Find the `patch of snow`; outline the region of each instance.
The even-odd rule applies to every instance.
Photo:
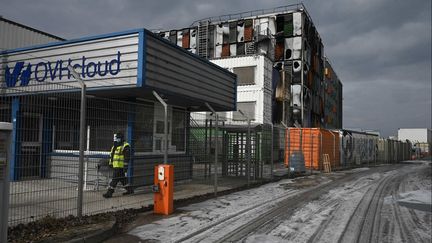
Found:
[[[374,173],[358,179],[331,190],[326,194],[317,200],[308,203],[298,209],[290,218],[283,221],[268,234],[278,240],[274,242],[307,242],[312,236],[322,225],[327,224],[321,236],[317,236],[317,242],[337,242],[348,220],[365,193],[376,180],[383,177],[383,173]],[[246,240],[255,239],[256,235],[250,235]],[[331,216],[331,222],[327,222]]]
[[[223,220],[227,220],[231,217],[235,217],[237,213],[248,212],[250,220],[255,215],[261,211],[265,211],[264,207],[271,207],[288,196],[300,190],[287,189],[279,184],[289,183],[292,181],[288,179],[282,180],[276,183],[270,183],[257,188],[238,192],[180,208],[184,212],[179,215],[165,218],[154,223],[140,226],[128,232],[144,240],[158,240],[162,242],[166,242],[175,241],[198,230],[210,227],[217,222]],[[248,222],[244,220],[237,220],[243,223]],[[241,217],[247,217],[244,213]]]
[[[281,240],[280,238],[268,235],[260,234],[258,235],[254,235],[247,238],[244,242],[247,243],[281,243],[286,242],[285,240]]]
[[[399,194],[400,199],[397,201],[401,201],[417,203],[431,204],[432,201],[431,196],[432,198],[432,194],[430,191],[422,190],[417,190],[415,191],[411,191]]]
[[[414,209],[431,212],[432,208],[432,195],[431,191],[421,190],[418,190],[414,191],[410,191],[403,193],[399,194],[399,199],[396,201],[402,206],[403,206]]]
[[[366,167],[361,167],[363,168],[357,168],[349,170],[352,172],[360,172],[370,170],[370,168]]]
[[[402,163],[406,163],[421,164],[431,164],[432,162],[431,160],[408,160],[400,162]]]

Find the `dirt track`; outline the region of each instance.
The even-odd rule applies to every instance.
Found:
[[[135,241],[188,242],[331,242],[431,242],[432,215],[430,202],[417,201],[416,196],[424,199],[423,193],[431,190],[431,166],[426,164],[402,164],[400,165],[389,165],[316,176],[291,180],[285,180],[258,188],[241,192],[181,208],[176,215],[137,227],[122,237],[134,236]],[[121,242],[121,236],[115,239]]]

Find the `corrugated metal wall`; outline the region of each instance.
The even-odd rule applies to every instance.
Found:
[[[229,107],[235,109],[235,98],[236,94],[235,75],[204,60],[199,60],[196,56],[190,55],[166,42],[161,41],[149,33],[146,37],[146,70],[145,85],[159,89],[166,90],[211,103],[217,106]],[[207,77],[204,79],[199,77],[203,75]]]
[[[29,46],[43,44],[58,41],[63,39],[29,28],[27,28],[18,24],[14,24],[13,22],[0,17],[0,49],[6,50],[7,49],[12,49]]]

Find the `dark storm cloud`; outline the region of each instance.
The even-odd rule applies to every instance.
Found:
[[[367,0],[348,1],[336,0],[334,1],[313,1],[308,9],[323,40],[325,47],[325,52],[330,58],[344,85],[344,126],[380,130],[383,135],[387,136],[396,133],[398,127],[431,127],[431,1],[407,1]]]
[[[312,0],[304,2],[323,40],[325,51],[344,85],[344,127],[371,129],[379,129],[384,136],[395,134],[398,127],[431,127],[431,0],[415,0],[411,1],[401,0]],[[298,1],[227,0],[221,1],[202,0],[162,1],[129,1],[101,0],[84,1],[80,0],[57,1],[51,0],[30,1],[16,0],[0,0],[0,15],[44,31],[66,38],[72,38],[144,27],[150,29],[171,29],[187,27],[194,21],[203,18],[252,10],[274,8]]]

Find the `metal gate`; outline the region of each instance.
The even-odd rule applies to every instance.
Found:
[[[259,156],[260,148],[260,134],[255,131],[251,131],[249,139],[247,133],[247,128],[238,128],[234,130],[230,129],[227,130],[224,137],[224,141],[223,145],[227,147],[223,150],[225,150],[225,159],[223,168],[223,175],[228,176],[247,176],[247,155],[250,154],[250,176],[254,178],[260,177],[260,163],[258,163],[260,155]],[[248,145],[248,138],[250,141],[250,152],[248,152],[247,143]]]

